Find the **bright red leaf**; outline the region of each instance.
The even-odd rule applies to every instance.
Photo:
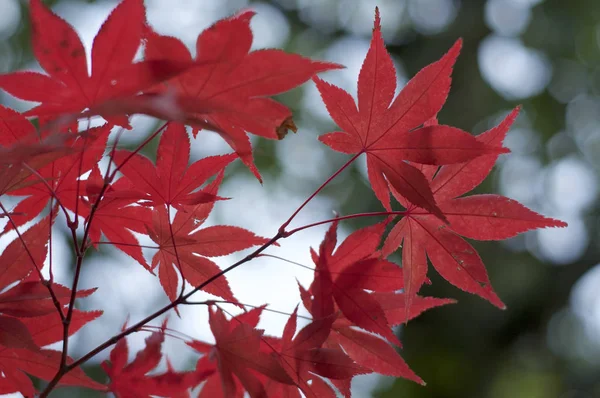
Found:
[[[124,196],[124,192],[132,192],[131,184],[127,178],[122,178],[108,186],[102,199],[97,206],[90,224],[90,211],[86,220],[89,225],[89,238],[94,246],[100,241],[102,234],[116,247],[136,260],[143,266],[148,269],[150,268],[145,259],[138,241],[133,232],[146,234],[146,225],[151,222],[152,212],[148,207],[133,205],[136,200],[137,193]],[[86,188],[88,199],[84,202],[85,206],[90,207],[96,202],[98,194],[104,182],[98,167],[94,167],[86,182]]]
[[[63,306],[67,305],[71,296],[71,289],[52,282],[51,286],[54,296],[52,297],[47,287],[39,281],[28,281],[26,280],[0,293],[0,313],[7,315],[23,318],[36,317],[48,314],[57,311],[53,300],[56,299]],[[93,293],[95,289],[78,291],[76,297],[81,298],[86,297]],[[36,273],[34,279],[39,279]]]
[[[418,163],[439,165],[463,162],[485,154],[506,152],[503,148],[486,145],[465,132],[451,126],[421,126],[429,119],[437,114],[446,100],[450,87],[450,75],[461,46],[460,40],[438,61],[424,68],[409,82],[395,99],[396,75],[392,60],[385,47],[381,33],[379,14],[377,9],[371,45],[358,78],[358,109],[349,93],[318,78],[313,78],[332,118],[343,131],[321,135],[320,140],[334,150],[350,154],[366,153],[369,177],[373,190],[386,209],[390,209],[388,183],[412,203],[444,219],[444,215],[437,205],[426,179],[419,170],[407,164],[405,160]]]
[[[458,235],[480,240],[497,240],[506,239],[531,229],[549,227],[566,227],[564,222],[544,217],[532,211],[515,201],[498,195],[479,195],[457,198],[481,183],[490,172],[498,155],[486,155],[464,163],[442,166],[438,172],[436,166],[424,166],[420,167],[427,176],[437,203],[450,224],[446,225],[442,223],[432,214],[417,208],[399,193],[393,192],[402,205],[407,208],[407,215],[391,230],[382,250],[384,255],[388,255],[403,244],[403,265],[407,299],[406,311],[410,306],[412,300],[425,280],[427,267],[425,252],[438,272],[449,282],[465,291],[479,295],[498,307],[505,307],[492,288],[484,264],[474,248]],[[519,112],[516,108],[497,126],[476,137],[478,141],[495,146],[501,145],[510,127]]]
[[[408,366],[401,357],[391,345],[382,339],[371,334],[356,330],[349,327],[336,328],[332,340],[337,342],[352,359],[362,366],[376,373],[384,375],[405,378],[423,384],[424,383]]]
[[[289,108],[267,97],[287,91],[303,83],[318,73],[341,67],[336,64],[316,61],[276,49],[250,51],[252,40],[250,21],[255,12],[246,11],[232,17],[221,20],[202,32],[197,38],[196,47],[197,55],[194,61],[184,44],[172,37],[162,36],[148,29],[145,55],[148,60],[167,58],[185,63],[193,62],[195,67],[169,81],[167,86],[155,87],[154,92],[170,92],[174,90],[177,95],[192,99],[191,104],[196,106],[185,110],[195,114],[197,119],[206,121],[216,127],[217,131],[238,154],[244,163],[260,178],[253,162],[251,148],[246,132],[272,139],[281,139],[288,128],[295,129]]]
[[[45,218],[33,226],[23,233],[21,233],[21,239],[17,238],[10,242],[0,256],[0,290],[4,289],[13,283],[24,279],[37,268],[41,270],[47,255],[47,248],[49,232],[49,218]]]
[[[167,295],[171,300],[175,300],[178,294],[179,272],[193,286],[197,286],[220,272],[219,267],[206,257],[215,257],[230,254],[254,246],[264,244],[269,240],[256,236],[251,232],[239,227],[219,225],[198,229],[212,208],[212,203],[197,206],[193,211],[178,211],[171,223],[165,206],[154,208],[152,216],[152,225],[148,227],[148,232],[152,240],[158,244],[159,250],[152,259],[152,268],[159,266],[159,275],[161,284]],[[225,276],[221,276],[207,286],[202,290],[230,301],[236,301]],[[220,177],[207,188],[207,192],[216,192],[222,177]],[[204,212],[205,216],[201,218],[195,218]]]
[[[57,351],[38,348],[63,340],[64,333],[62,320],[56,311],[40,316],[33,316],[19,319],[20,325],[16,328],[12,327],[10,338],[12,342],[2,338],[2,331],[6,331],[7,322],[5,322],[8,317],[0,316],[0,359],[0,373],[4,373],[4,378],[0,378],[0,389],[3,393],[20,392],[25,396],[34,396],[35,390],[31,381],[24,373],[35,376],[47,381],[51,380],[57,372],[61,354]],[[86,376],[80,368],[75,368],[60,380],[60,384],[67,385],[76,385],[99,390],[105,389],[103,385],[95,382]],[[102,311],[84,312],[74,310],[69,331],[69,337],[86,324],[97,318],[101,315]],[[71,363],[72,359],[68,358],[67,363]],[[27,329],[22,330],[21,325]],[[63,288],[65,292],[69,289]]]
[[[183,125],[176,123],[171,123],[162,136],[158,147],[156,165],[152,164],[147,157],[127,151],[116,151],[113,161],[120,166],[120,170],[131,183],[141,194],[139,199],[150,202],[154,206],[169,205],[181,210],[184,205],[194,205],[214,201],[219,198],[206,192],[197,190],[208,178],[220,172],[237,157],[233,154],[218,156],[213,156],[201,159],[188,166],[190,151],[190,144],[189,137]]]
[[[35,343],[40,347],[46,346],[62,340],[63,336],[63,322],[56,311],[45,315],[20,319],[27,327]],[[69,330],[69,336],[80,330],[81,328],[102,315],[102,311],[81,311],[74,308]]]
[[[336,235],[337,221],[330,226],[325,238],[321,244],[319,254],[312,254],[317,266],[315,270],[315,280],[310,289],[314,299],[309,310],[317,319],[328,316],[334,313],[333,301],[343,316],[355,325],[384,337],[399,346],[400,342],[393,332],[380,305],[366,289],[380,291],[392,291],[402,289],[402,271],[400,267],[385,260],[371,257],[379,244],[385,229],[385,222],[356,231],[351,235],[333,252],[337,239]],[[356,239],[360,237],[364,240],[361,244]],[[344,268],[340,269],[339,264],[345,264]],[[383,279],[384,283],[377,283]],[[350,244],[344,244],[347,240]]]
[[[30,7],[33,51],[38,61],[48,75],[35,72],[15,72],[0,76],[0,87],[17,98],[42,103],[24,114],[30,116],[63,116],[79,112],[85,109],[93,109],[111,100],[131,96],[184,70],[188,66],[162,60],[131,63],[141,42],[145,21],[145,9],[142,0],[124,0],[113,10],[94,39],[92,50],[91,69],[92,75],[88,76],[88,66],[84,46],[74,29],[62,19],[53,13],[39,0],[31,0]],[[128,122],[124,112],[119,115],[106,117],[109,121],[128,127]]]

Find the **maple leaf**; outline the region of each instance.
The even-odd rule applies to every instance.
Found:
[[[347,354],[351,358],[360,365],[372,371],[383,375],[406,378],[421,384],[425,384],[422,379],[413,372],[395,349],[386,341],[374,335],[348,327],[337,327],[331,335],[330,340],[338,344]]]
[[[34,342],[27,328],[19,319],[12,317],[0,315],[0,346],[16,349],[25,349],[37,351],[39,348]]]
[[[70,153],[57,158],[39,168],[34,175],[28,178],[33,182],[21,188],[12,190],[11,195],[26,196],[13,210],[16,214],[13,218],[14,224],[18,227],[31,220],[41,213],[52,197],[57,198],[65,208],[76,213],[85,209],[78,207],[78,195],[84,191],[78,179],[81,175],[88,172],[98,163],[104,152],[110,131],[110,126],[106,124],[102,126],[91,128],[77,134],[69,134],[69,139],[64,143],[65,147],[70,149]],[[26,138],[33,135],[35,131],[32,125],[28,123]],[[20,131],[13,128],[11,140],[18,140]],[[5,231],[13,228],[13,222],[5,225]],[[40,179],[46,180],[47,184],[39,184]],[[48,187],[53,188],[51,193]]]
[[[411,302],[426,278],[427,264],[426,254],[439,274],[452,284],[463,290],[480,296],[500,308],[506,308],[493,289],[484,265],[476,250],[459,235],[478,240],[500,240],[509,238],[531,229],[550,227],[565,227],[566,223],[539,215],[513,200],[497,195],[476,195],[465,197],[459,197],[480,184],[492,170],[498,155],[486,155],[464,163],[442,166],[438,172],[437,167],[425,165],[420,166],[432,187],[433,195],[450,224],[444,225],[431,213],[418,209],[397,192],[392,191],[400,203],[407,208],[406,216],[393,227],[382,248],[383,255],[387,256],[402,244],[404,248],[402,254],[405,285],[406,309],[410,308]],[[479,135],[475,138],[482,143],[500,146],[517,115],[520,108],[516,108],[497,126]]]
[[[60,363],[61,353],[53,350],[43,350],[39,348],[62,340],[64,336],[63,321],[57,312],[54,299],[63,307],[69,303],[71,296],[71,290],[58,284],[50,284],[54,297],[50,295],[49,289],[38,280],[39,276],[35,269],[41,270],[47,255],[50,220],[46,217],[9,243],[0,256],[0,371],[3,375],[0,379],[0,392],[20,392],[26,396],[34,396],[35,390],[31,381],[23,372],[49,381],[55,376]],[[62,384],[79,385],[97,389],[104,387],[88,378],[81,369],[77,368],[60,380]],[[74,310],[69,335],[73,334],[83,326],[100,315],[102,311],[84,312]],[[77,292],[76,297],[84,297],[92,293],[96,289],[91,289]]]
[[[188,167],[190,151],[190,144],[189,137],[183,125],[176,123],[171,123],[161,137],[157,152],[157,158],[155,167],[147,157],[122,150],[115,152],[113,160],[116,164],[121,166],[119,170],[127,177],[133,186],[141,191],[140,199],[147,201],[154,206],[166,205],[181,209],[186,205],[195,205],[214,201],[221,198],[203,191],[195,192],[208,178],[220,172],[236,158],[235,154],[208,157],[195,162]]]
[[[260,352],[260,343],[263,332],[256,329],[263,306],[233,317],[229,322],[225,317],[222,310],[217,307],[215,311],[209,310],[209,324],[215,339],[214,345],[195,340],[186,344],[204,355],[197,363],[196,371],[200,376],[196,384],[206,379],[207,382],[200,393],[200,398],[217,398],[242,397],[245,389],[254,398],[260,397],[265,398],[266,394],[263,384],[257,374],[253,370],[261,369],[265,357]],[[205,377],[212,372],[218,372],[211,376]]]
[[[31,397],[35,396],[35,389],[31,381],[25,376],[23,372],[47,381],[52,380],[59,368],[61,357],[61,353],[57,351],[44,349],[36,351],[25,349],[11,349],[7,347],[0,346],[0,372],[4,374],[4,377],[0,377],[0,388],[4,387],[11,392],[19,392],[27,397]],[[65,385],[69,385],[80,386],[97,390],[105,390],[105,386],[92,380],[79,368],[75,368],[68,373],[60,380],[60,384]],[[72,363],[72,359],[68,358],[67,364]]]
[[[197,59],[192,60],[191,54],[184,44],[176,38],[159,35],[148,28],[146,35],[145,57],[150,60],[166,58],[184,63],[193,62],[194,66],[185,72],[168,81],[168,85],[156,87],[153,92],[175,92],[178,96],[192,99],[190,108],[184,110],[195,115],[198,120],[204,121],[216,127],[217,131],[238,154],[244,163],[260,179],[258,172],[253,162],[250,142],[246,134],[248,132],[271,139],[280,139],[288,127],[294,129],[290,109],[267,97],[287,91],[303,83],[319,72],[340,68],[337,64],[316,61],[276,49],[251,50],[252,36],[250,21],[255,12],[246,11],[234,16],[218,21],[198,36],[196,45]]]
[[[76,149],[68,144],[73,135],[60,133],[50,134],[40,137],[31,123],[19,113],[0,105],[0,195],[9,194],[16,190],[44,182],[38,177],[31,177],[41,169],[59,158],[73,153]]]
[[[56,299],[60,305],[64,306],[68,304],[71,296],[71,289],[56,283],[50,284],[54,295],[51,296],[47,287],[42,283],[38,281],[29,281],[25,280],[0,293],[0,313],[21,318],[42,316],[56,311],[56,307],[54,301]],[[76,297],[81,298],[91,295],[96,289],[90,289],[77,292]],[[34,277],[38,278],[37,273]]]
[[[151,220],[152,210],[144,206],[131,205],[138,199],[133,195],[123,195],[123,193],[132,191],[131,184],[127,178],[122,178],[108,186],[102,199],[97,206],[93,217],[90,222],[90,211],[87,212],[88,216],[86,220],[89,225],[89,238],[93,245],[97,246],[102,234],[116,247],[136,260],[145,268],[150,269],[144,257],[138,241],[133,232],[146,234],[146,226]],[[89,199],[84,203],[91,207],[96,200],[98,193],[104,182],[98,167],[94,167],[86,182],[86,191]]]
[[[488,153],[502,153],[505,149],[486,145],[465,132],[451,126],[421,126],[439,111],[447,98],[451,82],[450,75],[461,46],[460,40],[438,61],[426,67],[410,80],[397,97],[392,101],[396,85],[396,75],[392,60],[385,47],[381,33],[379,12],[376,8],[375,23],[370,47],[360,72],[358,82],[358,109],[349,93],[318,78],[313,78],[330,115],[344,131],[325,134],[318,139],[334,150],[349,154],[366,154],[369,180],[376,195],[386,209],[391,210],[390,205],[388,183],[412,203],[429,211],[444,220],[444,215],[437,205],[426,179],[419,170],[404,161],[408,160],[419,163],[440,165],[463,162]]]
[[[316,265],[314,282],[309,290],[314,297],[309,310],[316,319],[330,316],[336,312],[335,304],[342,315],[355,325],[384,337],[399,346],[400,342],[393,332],[380,305],[367,290],[384,291],[395,291],[403,288],[402,269],[395,264],[379,258],[375,248],[380,244],[387,222],[380,223],[354,232],[334,251],[337,240],[337,222],[333,222],[320,246],[318,255],[312,251],[313,259]]]
[[[12,312],[7,300],[15,290],[23,291],[20,285],[31,286],[29,282],[18,284],[17,286],[2,295],[3,303],[1,311],[5,313],[16,313],[27,318],[16,318],[0,315],[0,373],[4,373],[4,378],[0,378],[0,390],[7,392],[20,392],[26,396],[34,396],[34,388],[26,373],[48,381],[54,377],[59,367],[61,355],[59,351],[38,348],[63,340],[64,335],[64,326],[63,321],[53,306],[51,312],[49,303],[45,311],[37,309],[28,312],[26,300],[33,297],[14,297],[15,300],[22,300],[26,302],[19,307],[19,303],[14,303]],[[93,381],[86,376],[80,368],[76,368],[61,379],[60,383],[67,385],[77,385],[100,390],[105,387]],[[83,312],[74,309],[70,324],[69,337],[85,325],[101,315],[102,311]],[[62,305],[66,305],[70,297],[70,290],[58,285],[52,285]],[[43,296],[43,291],[38,288],[38,294]],[[44,298],[49,301],[47,289]],[[71,359],[67,356],[67,363],[72,363]],[[39,316],[35,314],[41,312],[46,314]],[[32,290],[28,286],[25,290]],[[84,296],[90,292],[83,292]],[[42,306],[45,300],[41,300]]]
[[[316,265],[314,282],[308,290],[299,285],[302,302],[315,319],[327,319],[333,315],[335,319],[331,325],[331,332],[325,344],[328,348],[341,349],[358,364],[371,371],[397,377],[403,377],[419,383],[424,383],[408,366],[390,343],[401,344],[389,328],[404,322],[406,300],[404,293],[398,293],[403,287],[403,270],[395,264],[385,260],[377,249],[381,241],[388,221],[386,221],[355,231],[342,242],[337,249],[337,222],[332,223],[320,245],[319,252],[310,251]],[[416,296],[415,303],[409,310],[409,319],[416,317],[425,310],[454,302],[455,300]],[[338,381],[335,385],[343,392],[350,389],[347,383]],[[355,329],[355,325],[361,327],[363,331]],[[370,333],[375,333],[386,338],[384,339]]]
[[[116,397],[131,398],[149,398],[153,396],[167,396],[171,397],[187,391],[191,386],[194,379],[192,372],[177,372],[171,369],[159,374],[147,375],[158,366],[162,357],[161,350],[165,335],[166,321],[159,330],[151,334],[145,341],[145,347],[139,352],[131,363],[127,364],[129,352],[126,338],[120,339],[110,353],[109,361],[104,361],[101,366],[110,378],[109,389]]]
[[[17,98],[42,103],[26,112],[26,116],[54,116],[80,112],[85,109],[92,109],[111,100],[133,95],[184,70],[188,66],[163,60],[131,63],[141,42],[145,21],[145,10],[142,0],[124,0],[113,10],[94,39],[92,50],[91,67],[91,77],[88,73],[88,66],[84,47],[79,37],[72,27],[42,4],[41,0],[33,0],[29,3],[32,28],[32,47],[34,55],[47,74],[32,72],[16,72],[0,76],[0,87]],[[109,121],[128,127],[127,118],[122,115],[106,117]]]
[[[153,241],[158,244],[159,250],[152,258],[152,268],[159,267],[159,276],[161,284],[167,295],[172,301],[177,298],[178,272],[193,286],[198,286],[221,271],[215,263],[207,258],[227,255],[254,246],[266,243],[268,239],[259,237],[251,232],[239,227],[218,225],[199,229],[212,208],[212,203],[196,205],[193,211],[178,211],[171,224],[167,209],[163,206],[154,208],[152,215],[152,224],[147,227],[148,234]],[[203,288],[207,292],[233,302],[236,300],[226,279],[223,275]],[[206,192],[215,193],[222,179],[222,173],[218,178],[206,188]]]
[[[400,293],[382,292],[376,292],[372,294],[380,304],[385,313],[390,325],[396,326],[415,318],[427,310],[441,306],[456,303],[456,300],[447,298],[426,297],[415,295],[411,298],[407,306],[407,294],[404,292]]]
[[[44,300],[39,301],[46,310],[29,307],[33,311],[27,311],[27,299],[32,299],[31,294],[27,297],[12,297],[16,300],[22,300],[26,303],[11,303],[6,300],[16,294],[13,290],[24,291],[21,286],[27,286],[24,290],[31,291],[30,282],[24,282],[2,294],[2,313],[16,313],[27,318],[17,318],[0,315],[0,373],[5,374],[0,379],[0,391],[7,393],[20,392],[25,396],[35,396],[35,390],[31,381],[25,374],[26,373],[48,381],[53,379],[58,370],[62,354],[58,351],[38,348],[61,341],[64,336],[64,323],[54,307],[50,310],[50,304],[44,306]],[[60,384],[82,386],[98,390],[104,389],[103,385],[95,382],[86,376],[80,368],[76,368],[60,379]],[[101,315],[102,311],[83,312],[78,310],[73,310],[69,331],[69,337],[85,325]],[[70,289],[56,285],[52,285],[62,305],[66,305],[70,298]],[[44,288],[45,294],[37,287],[38,295],[42,295],[49,302],[48,291]],[[91,292],[85,291],[79,296],[85,296]],[[67,356],[67,365],[73,360]],[[46,314],[39,316],[35,314],[42,312]]]
[[[62,340],[64,335],[64,325],[62,320],[58,313],[55,311],[45,315],[20,319],[27,327],[35,343],[40,347],[44,347]],[[73,334],[89,323],[98,318],[102,315],[103,311],[99,310],[91,311],[82,311],[74,308],[69,329],[69,335]]]
[[[0,256],[0,291],[2,291],[15,282],[18,282],[26,278],[31,272],[37,268],[41,270],[47,255],[47,248],[49,233],[49,219],[46,217],[23,233],[21,233],[21,238],[17,238],[10,242]]]
[[[269,354],[275,358],[294,383],[282,383],[276,379],[267,385],[269,396],[294,396],[294,390],[300,389],[308,397],[336,397],[334,390],[321,380],[317,375],[334,380],[350,380],[354,375],[368,373],[367,369],[354,362],[346,353],[339,348],[333,348],[323,347],[330,333],[334,318],[330,317],[313,320],[296,334],[297,312],[296,308],[285,325],[282,338],[275,344],[276,340],[271,337],[269,347],[272,352],[274,347],[277,350]]]

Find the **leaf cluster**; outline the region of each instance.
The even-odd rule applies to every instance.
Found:
[[[187,397],[200,386],[199,397],[321,397],[349,396],[352,377],[372,372],[422,382],[397,353],[402,344],[391,328],[413,319],[426,310],[455,302],[449,299],[418,295],[427,278],[428,260],[448,282],[504,308],[489,279],[481,258],[466,239],[503,240],[534,228],[566,226],[563,222],[544,217],[514,201],[498,195],[463,196],[486,179],[499,155],[508,151],[501,143],[519,111],[515,109],[499,125],[478,136],[436,121],[450,89],[452,69],[460,50],[460,40],[441,59],[422,69],[395,98],[396,73],[381,36],[380,18],[377,10],[371,44],[358,79],[358,103],[346,92],[315,75],[341,66],[274,49],[251,51],[250,10],[216,22],[197,37],[195,59],[180,40],[158,34],[147,24],[142,0],[123,0],[111,13],[93,40],[90,74],[83,44],[73,28],[37,0],[30,0],[33,51],[45,73],[18,71],[0,76],[0,88],[18,98],[38,103],[24,114],[0,106],[0,211],[6,222],[1,234],[13,238],[0,255],[0,394],[18,392],[30,397],[37,394],[29,375],[47,381],[40,394],[46,397],[57,385],[75,385],[110,392],[119,397]],[[218,192],[228,166],[239,159],[260,180],[248,134],[275,140],[283,139],[288,129],[296,130],[289,108],[271,98],[312,79],[339,131],[322,134],[320,141],[335,151],[353,155],[343,167],[323,183],[269,239],[237,226],[204,224],[216,204],[224,199]],[[70,335],[102,316],[102,311],[79,311],[74,304],[96,290],[77,290],[86,252],[102,245],[114,246],[156,277],[170,303],[129,326],[76,360],[68,356]],[[298,285],[302,303],[310,316],[306,325],[298,327],[298,307],[290,313],[281,337],[268,335],[257,326],[267,305],[254,308],[238,301],[227,280],[227,272],[273,250],[288,236],[320,224],[331,224],[319,248],[310,250],[314,264],[314,280],[309,286]],[[370,185],[385,211],[341,216],[290,229],[293,219],[327,184],[361,155],[366,155]],[[171,334],[166,322],[154,329],[148,324],[178,306],[200,304],[207,309],[214,342],[186,339],[186,343],[198,358],[195,370],[181,371],[163,363],[162,343]],[[75,274],[70,287],[55,283],[51,256],[52,232],[58,219],[66,222],[72,238]],[[129,122],[134,114],[146,114],[165,121],[134,150],[120,150],[119,139],[133,128]],[[190,164],[191,140],[202,140],[208,129],[220,135],[233,150],[229,155],[209,156]],[[88,378],[79,366],[111,346],[110,357],[102,366],[110,381],[105,386]],[[356,231],[338,245],[338,222],[356,217],[379,217],[380,221]],[[150,331],[143,348],[130,363],[126,335]],[[213,259],[249,248],[256,249],[244,258],[222,270]],[[154,137],[160,137],[155,162],[139,153]],[[201,290],[215,297],[199,304],[189,301],[192,295]],[[241,313],[228,317],[220,303],[236,304]],[[8,196],[23,198],[11,209],[3,200]],[[401,267],[388,258],[401,247]],[[100,127],[88,127],[91,117],[104,119]],[[391,195],[404,210],[393,210]],[[141,46],[144,60],[133,61]],[[60,350],[46,347],[61,342]],[[26,118],[37,118],[37,128]]]

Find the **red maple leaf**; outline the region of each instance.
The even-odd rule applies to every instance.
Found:
[[[161,284],[167,295],[171,300],[175,300],[178,294],[177,290],[179,283],[178,272],[193,286],[198,286],[221,271],[219,267],[206,257],[215,257],[227,255],[254,246],[266,243],[267,239],[259,237],[247,230],[239,227],[219,225],[198,229],[202,224],[212,209],[213,203],[199,204],[189,211],[179,210],[171,223],[167,209],[163,206],[154,208],[152,215],[152,224],[148,226],[147,232],[152,240],[159,245],[159,250],[152,258],[152,268],[159,267],[159,276]],[[225,277],[221,276],[202,289],[207,292],[233,302],[236,300]],[[215,194],[222,179],[222,173],[218,178],[206,187],[205,192]]]
[[[101,240],[101,234],[105,235],[106,239],[118,248],[136,260],[143,266],[148,269],[150,268],[145,259],[138,241],[133,232],[146,234],[146,226],[151,220],[152,209],[144,206],[134,205],[138,194],[131,194],[131,184],[127,178],[121,178],[116,182],[109,185],[97,207],[90,222],[90,212],[87,208],[87,221],[89,225],[89,238],[94,246]],[[95,201],[104,182],[98,167],[94,167],[86,182],[86,190],[88,198],[84,203],[89,209]]]
[[[0,392],[20,392],[26,396],[34,396],[35,390],[31,381],[24,373],[36,376],[45,380],[51,380],[57,372],[60,363],[61,353],[53,350],[44,350],[39,348],[62,340],[64,336],[63,322],[52,300],[56,299],[61,307],[67,306],[71,296],[71,290],[63,286],[54,283],[50,285],[54,294],[52,298],[47,287],[37,280],[39,277],[35,269],[41,270],[47,254],[49,219],[45,218],[23,233],[9,244],[0,257],[0,315],[0,371],[4,376],[0,378]],[[86,376],[81,369],[78,368],[61,380],[62,384],[79,385],[102,390],[102,385],[94,382]],[[70,327],[69,336],[100,315],[102,311],[88,312],[74,311]],[[95,290],[78,291],[76,297],[85,297]]]
[[[390,210],[388,183],[412,203],[429,211],[444,219],[443,214],[436,203],[426,179],[420,171],[404,161],[438,165],[463,162],[488,153],[502,153],[505,149],[486,145],[465,132],[451,126],[421,126],[429,119],[438,113],[447,98],[451,82],[450,75],[461,46],[460,40],[438,61],[422,69],[414,78],[410,80],[397,97],[393,100],[396,84],[396,75],[392,60],[384,45],[381,33],[379,13],[376,9],[375,23],[371,45],[358,78],[358,108],[349,94],[341,89],[315,77],[314,80],[330,115],[344,131],[325,134],[318,139],[334,150],[349,154],[359,154],[366,153],[369,179],[374,192],[386,209]]]
[[[40,138],[31,123],[19,113],[7,108],[0,106],[0,165],[0,195],[10,194],[19,189],[43,183],[45,179],[37,177],[38,170],[62,157],[72,154],[76,150],[70,144],[74,135],[61,133],[47,134]],[[13,213],[17,218],[20,213]]]
[[[368,369],[356,364],[340,347],[332,348],[324,346],[330,334],[334,318],[332,317],[316,319],[296,333],[297,323],[297,307],[286,323],[281,339],[269,338],[268,344],[263,344],[264,349],[270,354],[285,371],[292,382],[284,383],[274,378],[266,385],[269,396],[299,396],[297,392],[299,388],[308,398],[336,397],[334,390],[325,383],[319,376],[336,381],[351,380],[355,375],[368,373]],[[277,373],[276,368],[271,365],[271,374]]]
[[[94,109],[110,100],[131,96],[184,70],[188,66],[162,60],[131,63],[141,42],[145,21],[145,10],[142,0],[124,0],[113,10],[94,39],[92,50],[91,75],[88,75],[88,66],[84,47],[79,37],[72,27],[42,4],[41,0],[32,0],[30,4],[33,50],[37,60],[48,74],[32,72],[16,72],[0,76],[0,87],[16,97],[41,104],[26,112],[27,116],[62,116],[88,109]],[[113,123],[129,126],[123,111],[120,115],[106,116]]]
[[[22,225],[32,220],[41,213],[52,197],[58,198],[64,208],[80,215],[77,203],[78,194],[83,193],[83,185],[78,182],[79,177],[93,168],[103,155],[110,132],[110,125],[104,125],[86,130],[78,133],[57,133],[64,136],[57,152],[45,156],[27,167],[28,175],[27,180],[21,181],[19,187],[12,186],[10,195],[25,196],[12,211],[16,214],[12,217],[13,222],[5,225],[5,231]],[[48,139],[48,132],[38,138],[34,126],[21,115],[15,112],[4,108],[0,108],[0,116],[6,120],[2,127],[0,143],[6,145],[19,142],[34,146],[38,145]]]
[[[442,224],[435,216],[428,212],[417,208],[396,192],[392,191],[401,204],[407,208],[406,216],[395,225],[386,240],[382,250],[383,255],[388,255],[402,244],[402,250],[407,310],[426,277],[427,265],[425,253],[440,275],[454,285],[466,291],[481,296],[500,308],[505,307],[492,288],[484,265],[476,250],[459,235],[478,240],[504,240],[531,229],[550,227],[565,227],[566,223],[537,214],[516,201],[497,195],[476,195],[465,197],[459,197],[481,183],[491,171],[497,159],[497,155],[487,155],[463,163],[444,166],[439,169],[434,166],[422,165],[420,168],[431,185],[433,194],[450,225]],[[477,136],[477,140],[488,145],[501,145],[518,112],[518,108],[510,113],[499,125]]]
[[[141,192],[139,199],[146,201],[153,206],[172,206],[180,210],[185,206],[191,206],[215,201],[219,198],[204,191],[195,192],[198,188],[212,176],[220,172],[236,158],[235,154],[208,157],[195,162],[188,167],[190,151],[190,140],[184,126],[178,123],[171,123],[161,137],[157,152],[156,166],[152,164],[149,159],[141,155],[122,150],[115,152],[113,161],[122,167],[119,169],[135,188]]]
[[[309,290],[314,297],[309,310],[316,319],[330,316],[338,311],[351,323],[364,329],[377,334],[398,345],[401,343],[393,332],[380,305],[367,290],[382,291],[393,291],[402,289],[402,268],[384,259],[380,259],[376,251],[385,229],[386,221],[352,233],[334,253],[337,237],[337,222],[333,222],[319,248],[318,256],[313,250],[313,260],[316,265],[314,282]]]
[[[215,311],[209,310],[209,322],[211,330],[215,338],[215,345],[196,340],[188,343],[189,346],[205,355],[197,362],[196,371],[198,377],[197,384],[206,379],[206,383],[202,389],[199,398],[242,398],[245,389],[252,398],[266,398],[266,392],[259,376],[255,371],[259,369],[264,369],[265,356],[260,353],[260,344],[263,331],[256,329],[260,315],[264,307],[260,307],[238,315],[228,321],[219,307]]]
[[[41,270],[47,255],[47,247],[50,227],[48,218],[45,218],[21,234],[21,238],[16,238],[9,243],[0,256],[0,291],[6,288],[15,282],[18,282],[26,278],[36,268]]]
[[[149,398],[153,396],[178,396],[186,392],[196,378],[192,372],[177,372],[171,369],[159,374],[153,373],[149,375],[159,364],[162,358],[161,350],[165,335],[166,321],[159,331],[153,332],[145,341],[145,347],[139,352],[131,363],[127,364],[129,353],[127,340],[123,338],[116,344],[110,354],[110,361],[104,361],[101,366],[110,378],[109,389],[116,397],[129,398]]]
[[[218,132],[238,154],[244,163],[260,178],[252,159],[251,147],[246,132],[272,139],[282,138],[288,128],[295,129],[289,108],[267,97],[293,89],[320,72],[341,67],[336,64],[316,61],[276,49],[249,51],[253,40],[249,22],[255,12],[247,11],[230,18],[222,19],[198,35],[196,46],[197,55],[194,61],[186,46],[176,38],[158,35],[148,28],[145,55],[148,60],[166,58],[184,63],[194,62],[194,66],[184,73],[168,81],[168,85],[155,88],[154,92],[174,92],[180,96],[191,100],[192,108],[186,110],[195,115],[196,119],[205,121],[216,127]]]
[[[332,315],[337,318],[331,325],[331,331],[325,345],[330,348],[340,348],[359,365],[374,372],[406,378],[422,384],[422,381],[408,366],[389,342],[400,344],[390,327],[404,322],[405,308],[405,294],[397,292],[403,288],[403,269],[381,257],[381,253],[377,249],[381,241],[387,221],[357,230],[350,235],[335,249],[337,242],[337,222],[332,224],[320,246],[318,254],[312,250],[313,259],[316,265],[314,282],[308,290],[299,285],[302,301],[307,310],[317,319]],[[454,302],[455,300],[416,296],[414,305],[409,312],[409,320],[415,317],[425,310]],[[342,391],[349,391],[349,386],[343,383],[335,385]],[[365,331],[377,333],[385,339]],[[360,327],[366,331],[357,330],[355,326]]]
[[[0,391],[15,392],[20,392],[27,397],[31,397],[35,396],[35,389],[31,381],[23,372],[37,377],[43,380],[50,381],[55,375],[59,367],[61,357],[61,353],[57,351],[45,349],[36,351],[25,349],[11,349],[6,347],[0,346],[0,370],[5,376],[0,378]],[[67,374],[60,380],[60,384],[80,386],[97,390],[104,390],[105,386],[92,380],[79,368],[75,368]],[[73,361],[69,357],[68,364]]]

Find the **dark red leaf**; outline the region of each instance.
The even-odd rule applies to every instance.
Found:
[[[19,319],[0,315],[0,346],[16,349],[26,349],[35,351],[39,350],[27,328]]]
[[[412,371],[393,347],[383,340],[370,334],[350,328],[340,328],[336,330],[336,336],[337,340],[347,354],[360,365],[377,373],[389,376],[400,377],[412,380],[423,385],[425,383]]]
[[[145,341],[145,347],[137,353],[133,361],[127,365],[128,355],[128,348],[126,339],[121,339],[115,346],[110,354],[110,361],[102,362],[102,367],[110,378],[109,390],[120,398],[149,398],[153,396],[176,396],[187,391],[193,384],[195,375],[191,372],[176,372],[171,367],[164,373],[147,375],[157,367],[162,357],[162,345],[164,341],[164,331],[165,323],[160,330],[151,334]]]

